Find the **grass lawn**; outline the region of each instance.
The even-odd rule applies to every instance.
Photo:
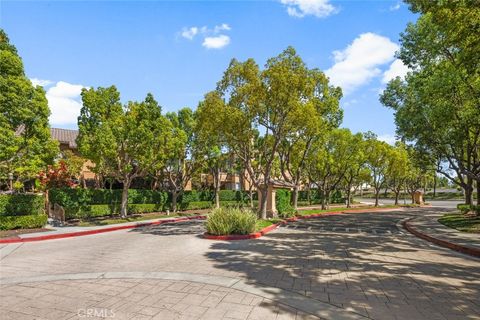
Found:
[[[480,216],[472,217],[465,216],[462,214],[444,214],[438,221],[444,225],[448,227],[453,228],[459,231],[473,233],[480,233]]]
[[[183,216],[187,215],[167,215],[158,213],[160,214],[151,214],[145,215],[135,216],[124,218],[113,218],[98,220],[86,221],[82,221],[78,222],[77,226],[86,227],[96,226],[100,226],[130,222],[137,222],[147,220],[163,218],[174,218]]]
[[[277,223],[283,220],[281,219],[258,219],[256,223],[256,232],[257,232],[269,226]]]

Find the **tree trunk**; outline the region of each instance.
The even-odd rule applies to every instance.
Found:
[[[465,204],[470,205],[474,204],[473,203],[473,182],[472,178],[468,177],[467,180],[467,182],[464,188],[465,192]]]
[[[292,197],[293,207],[296,212],[298,210],[298,206],[299,186],[297,185],[295,185],[293,189]]]
[[[384,198],[387,198],[388,194],[388,189],[386,186],[384,194]]]
[[[373,206],[378,207],[379,205],[379,198],[380,188],[376,189],[375,190],[375,205]]]
[[[120,214],[122,218],[126,218],[128,213],[128,192],[130,185],[130,181],[129,179],[125,179],[123,183],[122,196],[121,203],[121,207]]]
[[[253,211],[254,207],[253,198],[253,193],[252,188],[250,185],[249,192],[249,197],[250,207]]]
[[[433,198],[437,197],[436,196],[436,192],[437,180],[437,176],[435,172],[434,176],[433,187]]]
[[[261,195],[260,208],[259,213],[260,211],[260,218],[262,219],[266,219],[267,217],[267,203],[268,191],[268,187],[266,186],[262,187],[264,188],[260,188]]]
[[[350,201],[351,193],[351,188],[350,184],[347,188],[346,193],[347,193],[346,206],[348,208],[352,207],[351,206],[351,199]]]
[[[220,200],[219,196],[220,186],[220,170],[215,170],[214,173],[214,186],[215,204],[215,208],[220,208]]]
[[[324,210],[326,209],[326,200],[325,193],[324,191],[319,189],[318,191],[320,191],[321,195],[321,209]]]
[[[330,190],[327,190],[325,193],[325,198],[324,196],[325,202],[325,209],[329,209],[330,199]]]
[[[177,203],[178,193],[176,189],[174,191],[173,189],[172,196],[172,212],[177,212]]]
[[[477,196],[477,205],[480,206],[480,181],[477,180],[476,182]]]
[[[396,190],[395,191],[395,205],[398,205],[399,203],[400,188]]]

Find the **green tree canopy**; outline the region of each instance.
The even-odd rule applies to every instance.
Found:
[[[38,86],[34,87],[25,74],[22,61],[15,48],[9,41],[8,37],[4,31],[0,29],[0,154],[0,180],[4,180],[11,172],[17,180],[27,180],[35,177],[47,164],[51,164],[58,151],[58,145],[51,139],[48,119],[50,113],[44,89]]]
[[[128,188],[134,178],[144,176],[165,162],[171,146],[173,130],[170,121],[161,114],[161,108],[150,93],[142,102],[128,102],[125,106],[120,103],[120,95],[115,86],[106,88],[90,89],[82,89],[82,96],[83,106],[78,120],[79,134],[77,141],[81,154],[96,164],[94,170],[100,170],[104,173],[114,178],[123,184],[121,211],[122,217],[127,215]]]

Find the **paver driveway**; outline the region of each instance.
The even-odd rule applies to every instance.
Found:
[[[254,240],[227,242],[209,241],[201,238],[202,222],[193,221],[75,238],[3,246],[0,268],[2,282],[0,302],[3,317],[17,319],[24,318],[79,319],[79,310],[112,310],[118,318],[167,319],[226,318],[247,319],[306,318],[312,313],[325,318],[344,318],[403,319],[480,319],[480,260],[429,244],[397,229],[396,223],[403,218],[422,213],[421,209],[407,211],[339,215],[297,222],[278,229],[264,237]]]

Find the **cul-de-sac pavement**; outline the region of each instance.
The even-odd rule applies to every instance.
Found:
[[[1,245],[1,319],[76,319],[98,317],[117,319],[380,319],[480,319],[480,259],[437,246],[414,236],[402,228],[400,222],[406,219],[450,210],[440,207],[335,215],[289,223],[258,239],[238,241],[212,241],[201,238],[203,221],[193,221],[140,228],[72,238],[17,244]]]

